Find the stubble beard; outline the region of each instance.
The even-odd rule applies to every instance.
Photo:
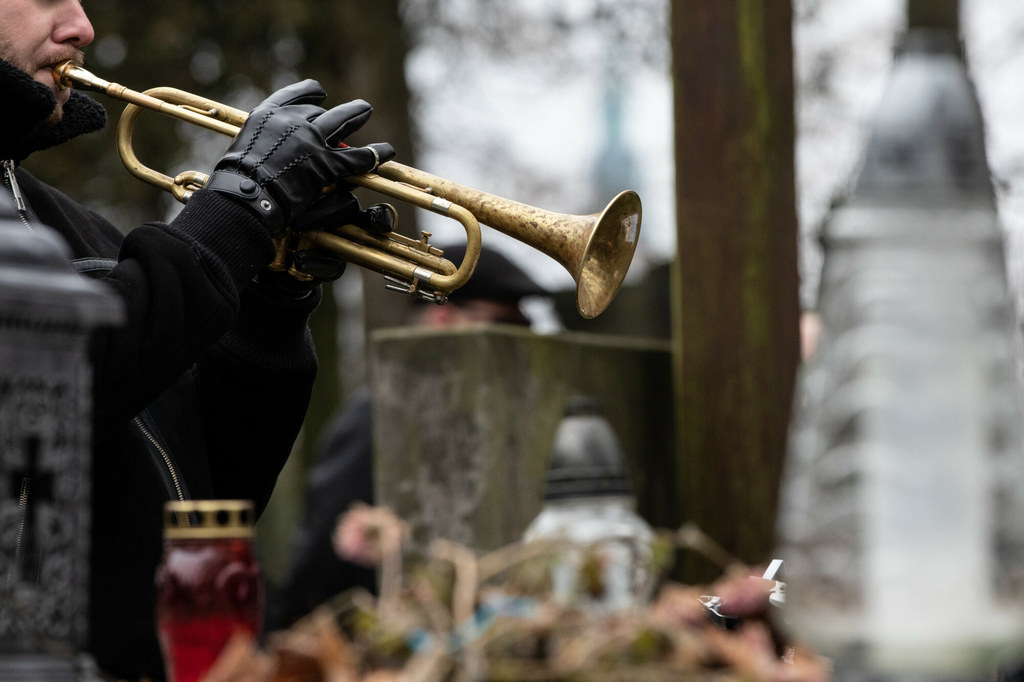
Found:
[[[64,112],[63,111],[63,104],[58,103],[48,117],[44,120],[43,125],[47,127],[51,127],[55,126],[62,121]]]

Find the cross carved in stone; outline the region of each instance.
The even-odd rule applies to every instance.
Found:
[[[39,505],[54,502],[54,472],[40,467],[40,454],[41,444],[39,436],[31,436],[25,440],[24,469],[11,471],[11,492],[18,498],[19,514],[19,524],[15,554],[15,564],[18,568],[22,580],[36,581],[40,568],[41,550],[39,520]]]

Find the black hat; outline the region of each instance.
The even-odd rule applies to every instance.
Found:
[[[479,258],[473,275],[464,285],[450,294],[448,299],[456,303],[463,300],[481,298],[515,300],[530,296],[549,296],[550,292],[538,284],[503,254],[492,248],[482,246]],[[466,248],[463,242],[443,247],[444,257],[459,266],[465,256]]]

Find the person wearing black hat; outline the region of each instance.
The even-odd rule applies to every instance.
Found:
[[[331,420],[320,436],[307,480],[306,506],[292,543],[291,562],[278,586],[269,595],[266,631],[285,629],[333,596],[352,588],[361,587],[373,592],[376,588],[376,570],[341,559],[334,551],[331,539],[340,516],[356,503],[373,504],[372,406],[369,387],[363,386],[356,390],[346,404]],[[498,251],[483,247],[474,274],[465,285],[451,294],[445,304],[421,303],[415,307],[410,321],[411,325],[434,328],[451,328],[477,323],[500,323],[528,326],[532,323],[521,307],[523,298],[547,296],[551,294]],[[465,255],[465,246],[444,247],[446,258],[458,264]]]

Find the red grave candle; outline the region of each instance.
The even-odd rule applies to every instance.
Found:
[[[165,505],[164,552],[156,575],[158,632],[168,678],[173,682],[198,682],[214,663],[228,641],[237,634],[254,638],[259,634],[263,618],[264,586],[253,548],[254,509],[251,502],[240,500],[197,500],[182,502],[170,502]]]

